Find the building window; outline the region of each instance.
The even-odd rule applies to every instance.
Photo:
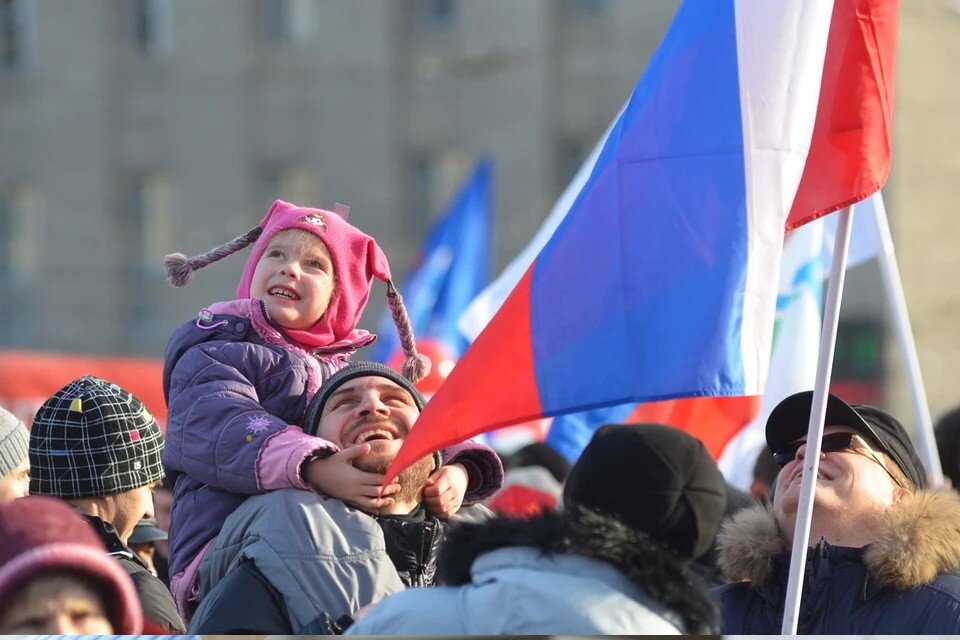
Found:
[[[127,185],[121,214],[125,255],[121,267],[125,272],[127,310],[129,350],[137,351],[149,346],[146,341],[155,339],[161,329],[159,315],[156,304],[166,290],[162,270],[159,266],[174,244],[173,231],[174,194],[170,180],[162,173],[144,173],[132,177]]]
[[[300,46],[315,38],[318,32],[319,20],[319,8],[316,0],[261,0],[259,4],[259,12],[261,35],[266,42],[276,45],[287,46]]]
[[[566,188],[580,169],[592,149],[592,143],[588,143],[582,138],[567,137],[559,139],[555,164],[558,192]]]
[[[416,155],[412,164],[413,168],[410,187],[410,210],[416,218],[417,224],[411,227],[411,232],[416,233],[425,230],[446,204],[472,167],[472,158],[468,154],[458,151],[445,151],[441,152],[424,152]]]
[[[609,0],[564,0],[565,7],[569,16],[576,18],[588,18],[599,17],[609,10]]]
[[[272,201],[279,199],[289,202],[306,206],[317,207],[322,206],[317,200],[317,192],[313,176],[308,168],[301,164],[266,164],[259,169],[259,182],[258,209],[254,214],[259,221]],[[329,207],[334,203],[326,203]]]
[[[885,403],[884,389],[886,364],[884,358],[884,349],[885,331],[881,321],[873,319],[853,319],[841,321],[838,328],[831,385],[831,391],[849,402],[881,406]]]
[[[170,181],[163,173],[146,173],[138,176],[132,182],[129,205],[129,221],[138,253],[147,264],[154,265],[167,254],[172,243],[173,191]]]
[[[417,0],[416,4],[418,17],[421,24],[428,27],[439,28],[446,28],[452,26],[457,17],[457,4],[456,0]]]
[[[150,58],[159,59],[167,57],[172,53],[174,45],[174,20],[172,0],[133,0],[131,7],[131,20],[132,40],[137,49]]]
[[[33,334],[30,316],[22,311],[32,307],[34,292],[40,289],[37,282],[38,268],[37,257],[40,253],[37,231],[38,227],[36,199],[28,188],[20,186],[0,189],[0,301],[0,343],[12,346],[29,346]]]
[[[26,68],[31,62],[35,37],[35,30],[36,16],[34,0],[0,0],[0,69],[15,70]]]

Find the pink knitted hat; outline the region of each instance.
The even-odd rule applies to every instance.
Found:
[[[237,289],[238,298],[249,298],[251,283],[256,266],[270,241],[281,231],[294,228],[304,230],[320,238],[328,248],[334,267],[335,289],[326,312],[314,326],[304,330],[284,329],[286,334],[309,350],[344,344],[362,346],[368,333],[356,327],[368,300],[374,276],[387,284],[387,300],[405,353],[404,374],[412,380],[419,380],[429,372],[430,361],[417,352],[412,329],[402,299],[393,284],[387,259],[375,240],[347,222],[349,207],[337,204],[332,211],[304,207],[277,200],[272,205],[258,227],[226,244],[189,259],[182,254],[168,254],[164,263],[168,278],[174,286],[185,286],[192,279],[192,272],[252,244],[252,248]]]
[[[107,550],[90,525],[67,504],[55,498],[31,496],[0,505],[0,606],[9,601],[16,591],[41,575],[62,572],[74,572],[89,579],[100,587],[115,634],[129,635],[141,633],[143,622],[142,610],[132,581],[116,560],[107,555]]]

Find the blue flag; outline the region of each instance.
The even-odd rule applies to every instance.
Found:
[[[481,159],[446,209],[430,230],[417,263],[400,288],[418,343],[438,342],[453,359],[458,358],[469,344],[457,327],[458,319],[468,305],[490,280],[492,235],[492,162],[488,159]],[[379,337],[373,358],[386,363],[401,348],[388,311],[380,323]]]

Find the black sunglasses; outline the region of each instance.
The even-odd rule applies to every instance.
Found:
[[[884,470],[897,486],[903,487],[905,486],[887,467],[877,454],[871,450],[858,451],[853,445],[853,440],[858,434],[846,432],[838,432],[824,435],[821,442],[821,452],[825,453],[843,451],[851,451],[865,455],[875,461]],[[797,441],[786,446],[774,453],[775,461],[781,469],[794,459],[799,448],[806,446],[806,442]]]
[[[821,441],[821,452],[828,453],[849,450],[852,448],[853,439],[858,434],[846,432],[838,432],[824,435]],[[773,454],[776,463],[782,468],[796,457],[797,450],[806,446],[806,441],[796,441],[785,446]]]

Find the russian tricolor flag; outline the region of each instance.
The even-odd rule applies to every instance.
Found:
[[[889,117],[892,110],[893,49],[896,27],[896,2],[884,0],[820,0],[684,0],[659,49],[611,131],[587,181],[562,222],[495,317],[481,333],[428,406],[397,457],[389,476],[426,453],[487,430],[531,419],[618,404],[706,396],[761,395],[769,360],[784,230],[858,200],[881,186],[889,166]],[[817,152],[827,161],[841,161],[845,172],[810,168],[807,159]],[[883,143],[872,143],[877,121],[881,117],[886,146],[866,160]],[[831,188],[841,178],[852,178],[854,187]],[[893,41],[883,39],[892,23]],[[796,205],[808,193],[812,203]]]

